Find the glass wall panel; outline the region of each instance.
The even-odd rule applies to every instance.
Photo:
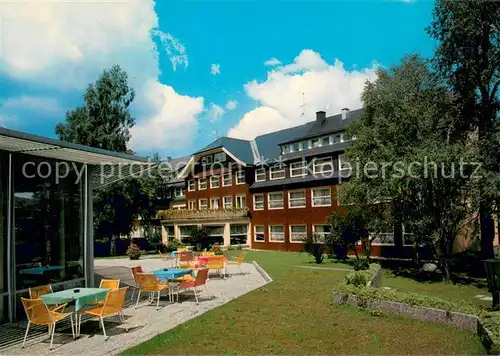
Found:
[[[0,283],[0,323],[7,321],[8,313],[8,283],[7,260],[7,209],[8,187],[8,153],[6,152],[0,151],[0,274],[1,278]]]
[[[84,255],[83,217],[84,211],[82,166],[80,164],[61,162],[24,155],[16,155],[14,159],[14,203],[16,286],[17,291],[24,294],[29,287],[47,284],[54,284],[77,279],[84,278]]]

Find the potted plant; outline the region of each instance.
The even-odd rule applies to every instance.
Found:
[[[126,252],[127,256],[129,256],[130,260],[139,260],[141,255],[141,251],[139,247],[136,244],[132,243],[131,243],[128,248]]]

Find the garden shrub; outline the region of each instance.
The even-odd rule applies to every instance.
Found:
[[[348,274],[346,277],[346,284],[351,285],[351,284],[357,287],[367,286],[366,285],[367,283],[366,274],[359,271],[356,271],[356,272]]]
[[[314,234],[308,236],[303,239],[302,252],[308,253],[314,257],[317,264],[321,264],[324,258],[325,246],[318,234]]]
[[[216,245],[213,245],[210,250],[210,252],[214,252],[215,255],[222,255],[224,254],[223,251],[220,246]]]
[[[353,261],[353,267],[355,271],[366,270],[367,270],[371,267],[370,266],[368,259],[364,258],[358,258]]]
[[[127,256],[129,256],[130,260],[139,260],[141,255],[141,251],[139,247],[136,244],[132,243],[131,243],[128,248],[126,252]]]
[[[167,243],[166,248],[168,252],[171,252],[176,250],[179,248],[184,247],[184,244],[180,241],[177,239],[173,239]]]

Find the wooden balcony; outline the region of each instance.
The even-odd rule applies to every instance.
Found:
[[[203,209],[199,210],[179,209],[172,209],[161,211],[158,214],[161,219],[167,221],[178,221],[201,220],[221,220],[240,219],[244,219],[248,218],[248,208],[234,208],[230,209]]]

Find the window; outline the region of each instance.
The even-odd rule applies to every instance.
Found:
[[[284,242],[284,226],[280,225],[270,225],[269,228],[270,235],[269,236],[269,241],[274,242]]]
[[[292,177],[303,176],[307,175],[307,168],[306,163],[305,161],[301,161],[299,162],[295,162],[290,164],[290,176]]]
[[[189,210],[196,210],[196,202],[195,200],[191,200],[188,202],[188,206]]]
[[[320,145],[320,141],[317,137],[316,139],[313,139],[310,141],[311,145],[310,143],[310,148],[312,148],[319,147]]]
[[[306,198],[305,191],[290,191],[289,194],[289,207],[291,208],[295,208],[306,207]]]
[[[232,196],[227,196],[223,198],[224,209],[229,209],[233,207],[233,200]]]
[[[230,244],[233,245],[241,244],[245,244],[247,243],[248,231],[248,224],[231,224],[230,227]]]
[[[245,172],[243,171],[237,171],[236,174],[236,184],[245,184]]]
[[[320,242],[324,243],[326,238],[330,232],[330,226],[328,225],[313,225],[313,233],[319,236],[319,238]]]
[[[177,187],[175,188],[174,189],[174,196],[177,197],[185,196],[185,189],[182,187]]]
[[[210,188],[218,188],[219,186],[219,176],[217,175],[215,175],[210,177]]]
[[[265,240],[265,227],[263,226],[256,226],[258,225],[254,226],[254,241],[257,242],[264,242]]]
[[[305,225],[290,225],[290,242],[303,242],[303,239],[305,239],[307,235],[307,226]]]
[[[279,193],[269,193],[268,196],[268,208],[271,209],[282,209],[283,207],[283,193],[281,192],[277,192]]]
[[[296,152],[300,151],[301,147],[300,146],[300,142],[297,142],[293,144],[293,148],[294,152]]]
[[[223,152],[219,153],[214,154],[214,162],[222,162],[226,161],[226,154]]]
[[[246,196],[236,196],[236,208],[237,208],[241,209],[246,208]]]
[[[331,204],[331,195],[330,188],[320,188],[318,189],[312,189],[312,205],[313,207],[324,206],[330,206]]]
[[[219,209],[221,204],[220,205],[221,199],[219,197],[215,197],[210,199],[211,203],[211,209]]]
[[[205,165],[213,163],[213,156],[211,155],[207,156],[205,156],[201,158],[201,161],[202,165]]]
[[[188,191],[193,192],[191,191],[195,191],[195,181],[193,180],[189,180],[188,183]]]
[[[199,209],[208,209],[208,200],[206,199],[200,199],[199,202]]]
[[[313,162],[313,170],[314,174],[322,173],[326,173],[333,172],[333,168],[332,157],[326,157],[322,158],[315,158]]]
[[[330,143],[330,138],[328,135],[327,137],[323,137],[321,140],[321,145],[324,146],[328,146]]]
[[[290,145],[286,145],[282,146],[282,154],[286,154],[291,152],[291,150],[292,146]]]
[[[270,167],[270,180],[281,179],[285,178],[285,166],[281,164],[277,165]]]
[[[256,169],[255,174],[255,180],[256,182],[265,181],[266,179],[266,173],[265,168],[258,168],[260,169]]]
[[[309,147],[308,141],[302,141],[301,145],[301,149],[304,150],[308,149]]]
[[[264,210],[264,195],[262,194],[254,194],[253,197],[253,209],[256,210]]]
[[[231,186],[232,184],[232,174],[230,173],[226,173],[224,174],[223,175],[223,181],[222,183],[223,187]]]
[[[198,189],[201,190],[206,190],[207,188],[207,179],[205,178],[200,178],[198,182]]]
[[[341,134],[335,134],[334,136],[333,134],[332,140],[333,144],[341,143],[342,139]]]

